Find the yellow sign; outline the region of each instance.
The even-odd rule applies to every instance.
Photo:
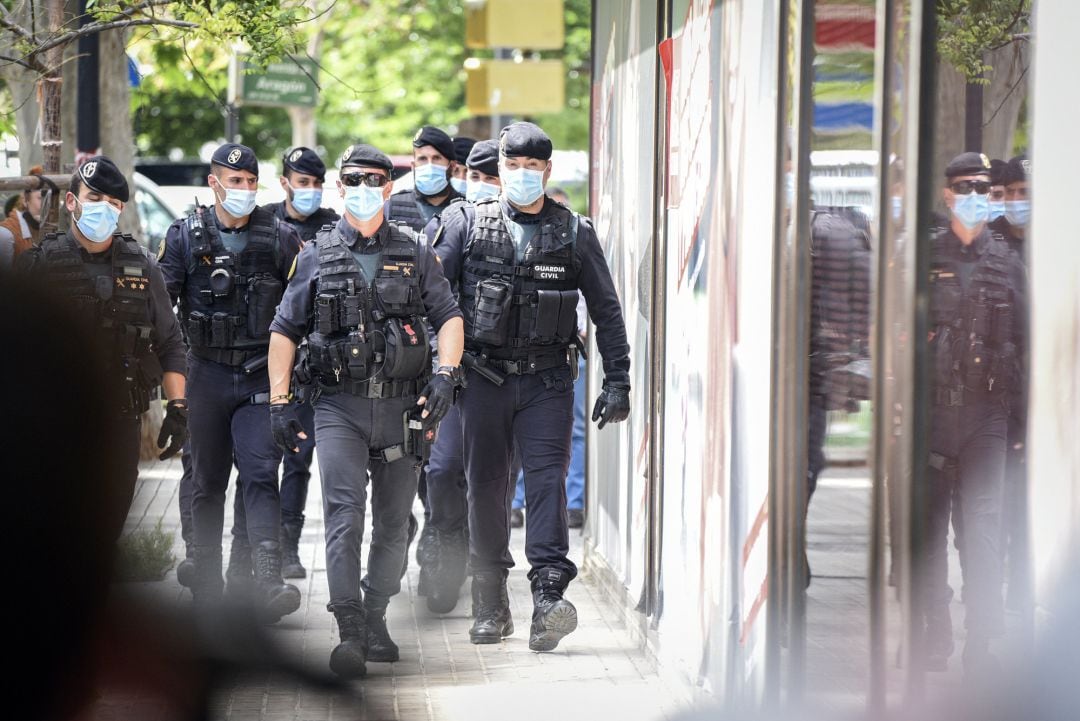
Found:
[[[466,106],[469,113],[476,115],[524,115],[557,112],[565,107],[565,72],[562,60],[550,60],[515,62],[511,60],[491,60],[469,59],[465,64],[467,74],[466,87]]]
[[[539,50],[563,48],[565,40],[565,22],[563,0],[466,0],[466,47],[475,49],[492,48],[509,48]]]

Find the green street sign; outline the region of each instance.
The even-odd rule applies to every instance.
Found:
[[[234,56],[231,63],[229,91],[229,102],[235,105],[298,106],[314,107],[317,103],[318,91],[316,84],[318,69],[316,62],[308,58],[292,56],[269,65],[263,70],[249,64],[242,59]]]

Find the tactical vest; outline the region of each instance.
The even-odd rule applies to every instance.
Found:
[[[72,300],[83,321],[99,329],[111,372],[117,376],[122,394],[118,410],[123,415],[141,414],[149,408],[151,393],[162,380],[162,368],[155,352],[155,341],[151,317],[150,262],[135,239],[127,235],[114,235],[110,250],[112,263],[109,273],[95,276],[88,271],[79,246],[75,240],[62,233],[46,235],[40,246],[51,285],[60,293]]]
[[[387,220],[406,225],[418,233],[423,231],[428,221],[417,207],[418,198],[415,190],[394,194],[390,197],[389,216]],[[462,195],[452,188],[448,187],[449,194],[446,201],[436,209],[436,217],[453,204],[464,199]]]
[[[578,290],[580,266],[574,252],[579,219],[572,211],[555,204],[549,204],[537,234],[529,245],[520,263],[516,259],[514,242],[505,222],[499,199],[493,198],[476,203],[474,225],[462,258],[461,305],[464,317],[466,344],[469,350],[500,362],[506,372],[530,373],[567,364],[566,350],[576,339]]]
[[[301,222],[286,216],[281,219],[294,228],[304,242],[312,240],[321,229],[337,222],[340,216],[332,209],[321,207]],[[282,206],[282,213],[286,212]]]
[[[389,224],[389,234],[381,253],[375,278],[369,283],[337,226],[317,236],[319,270],[312,323],[309,331],[307,367],[302,373],[324,393],[346,392],[368,398],[384,398],[416,395],[431,374],[431,357],[425,321],[418,266],[418,236],[410,229]]]
[[[193,353],[209,360],[236,366],[266,351],[269,341],[269,327],[284,291],[284,284],[279,272],[278,222],[269,211],[257,207],[249,218],[248,241],[242,252],[233,253],[225,248],[209,208],[199,208],[186,219],[190,250],[185,291],[180,300],[180,309],[186,338]]]
[[[1015,299],[1010,276],[1014,256],[1005,241],[992,233],[981,255],[975,262],[967,289],[961,285],[959,263],[951,258],[956,239],[943,230],[934,236],[930,275],[930,295],[931,355],[934,365],[935,390],[934,401],[939,405],[964,405],[978,398],[997,397],[1014,388],[1017,378],[1017,350],[1013,342]]]

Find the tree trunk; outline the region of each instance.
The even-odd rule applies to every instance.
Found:
[[[292,128],[292,147],[302,146],[314,149],[317,143],[315,108],[291,106],[287,108]]]
[[[100,74],[99,78],[101,153],[109,157],[128,179],[131,190],[131,198],[120,218],[120,229],[141,239],[141,231],[135,200],[134,173],[134,138],[130,105],[130,88],[126,49],[126,42],[130,31],[118,29],[100,33]]]
[[[39,81],[41,146],[45,173],[60,173],[63,142],[61,134],[61,109],[63,84],[62,63],[64,52],[63,46],[56,46],[45,52],[41,60],[49,70]],[[46,0],[45,5],[47,23],[50,33],[58,33],[64,23],[64,0]],[[42,228],[43,233],[57,229],[57,203],[53,202],[51,206],[45,223]]]
[[[1017,41],[988,54],[987,62],[994,69],[988,72],[990,83],[984,90],[983,123],[983,148],[989,157],[1007,160],[1021,150],[1013,147],[1013,141],[1018,122],[1020,109],[1028,95],[1028,70],[1030,62],[1030,45],[1025,41]]]

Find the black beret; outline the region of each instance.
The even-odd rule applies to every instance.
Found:
[[[484,140],[476,143],[470,152],[466,161],[466,166],[470,169],[475,169],[487,175],[494,176],[498,175],[499,148],[496,140]]]
[[[354,166],[381,168],[391,173],[393,169],[393,163],[387,155],[373,146],[365,144],[355,144],[347,147],[341,156],[339,167]]]
[[[85,161],[76,171],[83,184],[93,191],[115,198],[123,202],[127,202],[129,198],[129,187],[126,179],[114,163],[104,155],[96,155]]]
[[[291,170],[297,173],[314,176],[320,181],[325,181],[326,166],[316,152],[306,147],[297,147],[289,150],[283,155],[283,167]]]
[[[516,122],[502,129],[499,140],[501,155],[512,157],[529,157],[544,160],[550,160],[552,153],[552,144],[548,135],[537,125],[527,122]]]
[[[257,159],[253,150],[245,145],[230,143],[226,143],[217,148],[211,157],[211,163],[235,170],[251,171],[257,178],[259,171]]]
[[[1004,184],[1004,174],[1007,164],[1004,160],[996,159],[991,159],[991,171],[990,169],[991,184],[995,186]]]
[[[963,175],[970,175],[983,174],[989,176],[992,168],[990,160],[985,154],[972,152],[964,152],[952,159],[946,167],[945,172],[945,178],[951,178]]]
[[[466,163],[469,154],[477,141],[475,139],[467,137],[456,137],[453,139],[454,155],[454,160],[462,164]]]
[[[423,126],[418,130],[413,139],[412,144],[414,148],[419,148],[425,146],[433,146],[438,152],[451,161],[455,160],[455,148],[454,143],[448,134],[436,127],[432,126]]]
[[[1015,157],[1008,161],[1003,174],[1003,184],[1008,185],[1019,182],[1026,182],[1031,171],[1031,166],[1030,161],[1026,154]]]

